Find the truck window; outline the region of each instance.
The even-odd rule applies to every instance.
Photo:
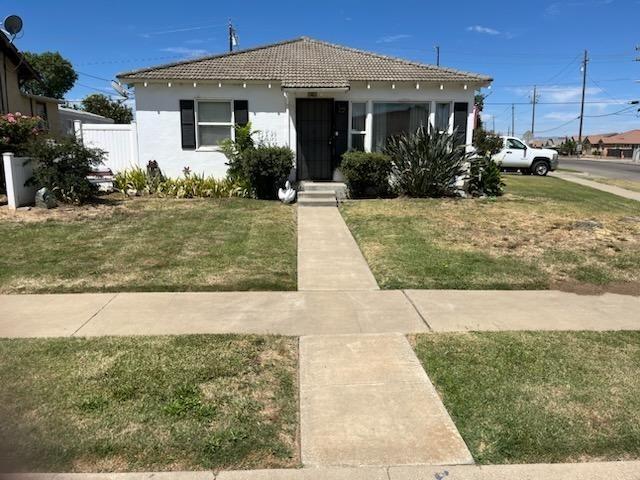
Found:
[[[522,150],[526,149],[526,146],[521,142],[515,139],[507,139],[507,148],[514,149],[522,149]]]

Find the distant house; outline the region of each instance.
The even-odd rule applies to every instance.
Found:
[[[75,121],[79,121],[83,123],[94,124],[113,124],[114,120],[110,118],[73,108],[58,106],[61,128],[63,134],[72,136],[76,134],[74,124],[75,126]]]
[[[235,136],[234,125],[250,124],[272,143],[290,147],[297,157],[292,174],[298,180],[332,180],[342,154],[349,149],[379,152],[390,135],[414,130],[420,125],[441,131],[456,132],[459,144],[471,145],[474,126],[474,92],[492,82],[488,76],[395,58],[302,37],[297,39],[236,52],[169,64],[123,73],[118,76],[122,81],[135,86],[139,161],[156,160],[164,171],[172,176],[180,175],[186,165],[196,172],[224,177],[226,170],[226,159],[219,148],[219,141]]]
[[[634,151],[640,150],[640,129],[636,129],[604,138],[600,141],[603,156],[614,158],[626,158],[630,159],[634,157]]]
[[[62,101],[52,98],[24,93],[21,88],[25,81],[40,79],[40,75],[25,59],[15,46],[9,40],[4,33],[0,33],[0,53],[2,57],[0,61],[0,110],[2,114],[19,112],[25,115],[41,117],[50,131],[59,133],[61,128],[58,110],[58,106]]]
[[[614,132],[615,133],[609,133],[588,135],[583,141],[583,152],[588,155],[602,155],[603,151],[603,146],[607,138],[608,138],[618,134]]]

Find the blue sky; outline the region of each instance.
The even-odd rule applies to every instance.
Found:
[[[215,1],[152,2],[4,0],[2,15],[17,14],[23,17],[25,28],[16,44],[20,49],[34,51],[56,50],[69,59],[80,73],[77,85],[67,96],[71,99],[79,99],[97,90],[110,90],[108,79],[122,71],[204,54],[224,52],[227,48],[226,23],[231,17],[237,28],[241,49],[304,35],[332,42],[429,63],[435,63],[434,45],[441,45],[441,65],[492,75],[495,80],[485,111],[485,119],[491,127],[495,116],[496,129],[506,131],[511,124],[511,102],[528,103],[533,84],[539,84],[540,102],[536,115],[536,132],[539,136],[577,134],[579,105],[557,103],[579,101],[581,84],[580,62],[585,47],[590,53],[587,98],[585,133],[626,130],[640,127],[636,109],[614,114],[626,107],[621,102],[640,98],[640,62],[633,61],[640,53],[634,50],[640,42],[638,31],[640,0],[475,1],[327,0],[322,2],[262,1],[221,2]],[[531,129],[531,104],[516,105],[516,134]]]

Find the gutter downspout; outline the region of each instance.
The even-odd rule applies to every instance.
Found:
[[[283,91],[283,95],[285,99],[285,108],[287,124],[288,135],[287,137],[288,143],[287,147],[291,148],[291,126],[290,107],[290,103],[288,93],[285,91]]]

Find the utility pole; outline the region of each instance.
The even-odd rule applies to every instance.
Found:
[[[436,56],[436,65],[439,66],[440,66],[440,46],[435,46]]]
[[[533,139],[535,136],[535,120],[536,104],[538,101],[537,88],[534,84],[534,88],[532,98],[532,118],[531,135]]]
[[[580,115],[579,134],[577,149],[578,151],[578,156],[580,156],[582,149],[583,121],[584,123],[584,111],[586,88],[587,71],[588,57],[588,51],[585,49],[582,69],[583,71],[583,82],[582,86],[581,107]]]
[[[229,41],[229,52],[233,52],[233,48],[237,45],[237,39],[235,30],[232,23],[231,19],[229,19],[228,31]]]
[[[512,109],[511,107],[512,112],[511,119],[511,135],[514,136],[515,136],[515,106],[512,102]]]

